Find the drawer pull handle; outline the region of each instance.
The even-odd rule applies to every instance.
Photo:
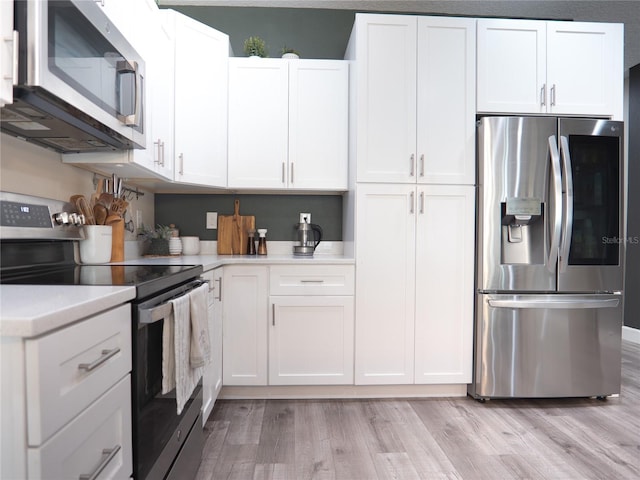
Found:
[[[111,350],[102,350],[101,357],[90,363],[82,363],[78,365],[78,369],[89,372],[93,370],[120,352],[120,347],[117,347]]]
[[[304,280],[300,280],[301,283],[324,283],[324,280],[306,280],[302,279]]]
[[[79,480],[95,480],[121,449],[121,445],[117,445],[111,449],[103,449],[102,454],[102,460],[95,470],[89,474],[82,474],[79,476]]]

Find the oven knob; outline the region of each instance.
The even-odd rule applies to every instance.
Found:
[[[53,217],[56,224],[61,225],[65,225],[69,223],[69,214],[66,212],[61,212],[60,213],[56,213]]]

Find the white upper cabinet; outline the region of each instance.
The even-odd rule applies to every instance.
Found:
[[[13,1],[1,1],[0,4],[0,107],[13,103],[14,62],[14,47],[16,49],[13,26]]]
[[[231,58],[229,69],[229,158],[228,187],[234,188],[324,190],[343,190],[347,188],[348,64],[342,61],[322,60],[294,60],[251,58]]]
[[[220,32],[175,11],[166,10],[168,24],[173,28],[175,44],[175,74],[174,103],[175,107],[174,130],[174,178],[176,182],[218,187],[225,187],[227,174],[227,96],[229,39],[227,35]]]
[[[357,113],[357,182],[474,184],[475,173],[475,19],[366,14],[358,14],[352,40],[356,46],[348,54],[351,60],[355,60],[357,100],[355,106]]]
[[[619,24],[493,19],[479,19],[478,24],[478,45],[477,112],[504,113],[547,113],[567,115],[598,115],[622,119],[623,85],[623,25]]]

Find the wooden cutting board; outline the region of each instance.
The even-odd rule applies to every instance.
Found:
[[[255,230],[255,216],[250,216],[240,215],[239,211],[240,207],[240,201],[236,199],[234,202],[234,215],[218,215],[218,227],[217,254],[247,254],[247,232],[250,228]]]

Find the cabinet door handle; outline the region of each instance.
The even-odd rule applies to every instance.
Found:
[[[551,96],[550,102],[551,106],[555,106],[556,104],[556,86],[557,85],[553,84],[550,90],[550,98]]]
[[[293,184],[294,182],[294,163],[292,162],[290,166],[290,184]]]
[[[410,214],[414,214],[415,210],[415,196],[414,192],[411,192],[410,195]]]
[[[161,152],[161,166],[164,167],[165,165],[165,142],[159,139]]]
[[[222,278],[218,278],[214,280],[217,282],[219,282],[219,291],[217,299],[218,301],[222,301]]]
[[[411,154],[410,159],[410,176],[413,177],[415,176],[415,155],[413,154]]]
[[[180,163],[179,171],[179,175],[183,176],[183,153],[180,153],[179,156],[179,165]]]
[[[420,159],[420,171],[419,175],[420,177],[424,177],[425,173],[425,167],[424,154],[421,154]]]
[[[420,192],[420,207],[419,212],[420,214],[424,214],[425,200],[425,196],[424,192]]]
[[[275,304],[272,304],[272,326],[275,326]]]
[[[161,141],[159,138],[155,143],[154,141],[154,146],[157,145],[157,159],[154,160],[154,163],[157,163],[158,165],[162,165],[161,160]]]
[[[90,363],[84,363],[78,364],[78,369],[83,370],[89,372],[93,370],[120,352],[120,347],[117,347],[111,350],[101,350],[101,356],[97,359]]]
[[[282,162],[282,181],[283,185],[285,183],[285,179],[286,171],[285,162]]]
[[[316,284],[324,283],[324,280],[321,279],[315,280],[308,279],[310,280],[301,279],[300,282],[303,283],[318,283]]]
[[[120,451],[121,447],[120,445],[117,445],[111,449],[103,449],[102,454],[102,459],[100,463],[92,473],[88,474],[82,474],[79,476],[79,480],[93,480],[97,479],[100,474],[116,455]]]
[[[13,30],[11,36],[3,39],[4,42],[8,44],[8,48],[10,48],[12,52],[12,57],[11,72],[6,72],[3,76],[2,80],[10,80],[12,85],[17,85],[18,79],[18,70],[19,44],[18,46],[19,39],[19,35],[17,30]]]
[[[541,106],[545,106],[546,104],[546,83],[541,87],[540,94],[540,104]]]

